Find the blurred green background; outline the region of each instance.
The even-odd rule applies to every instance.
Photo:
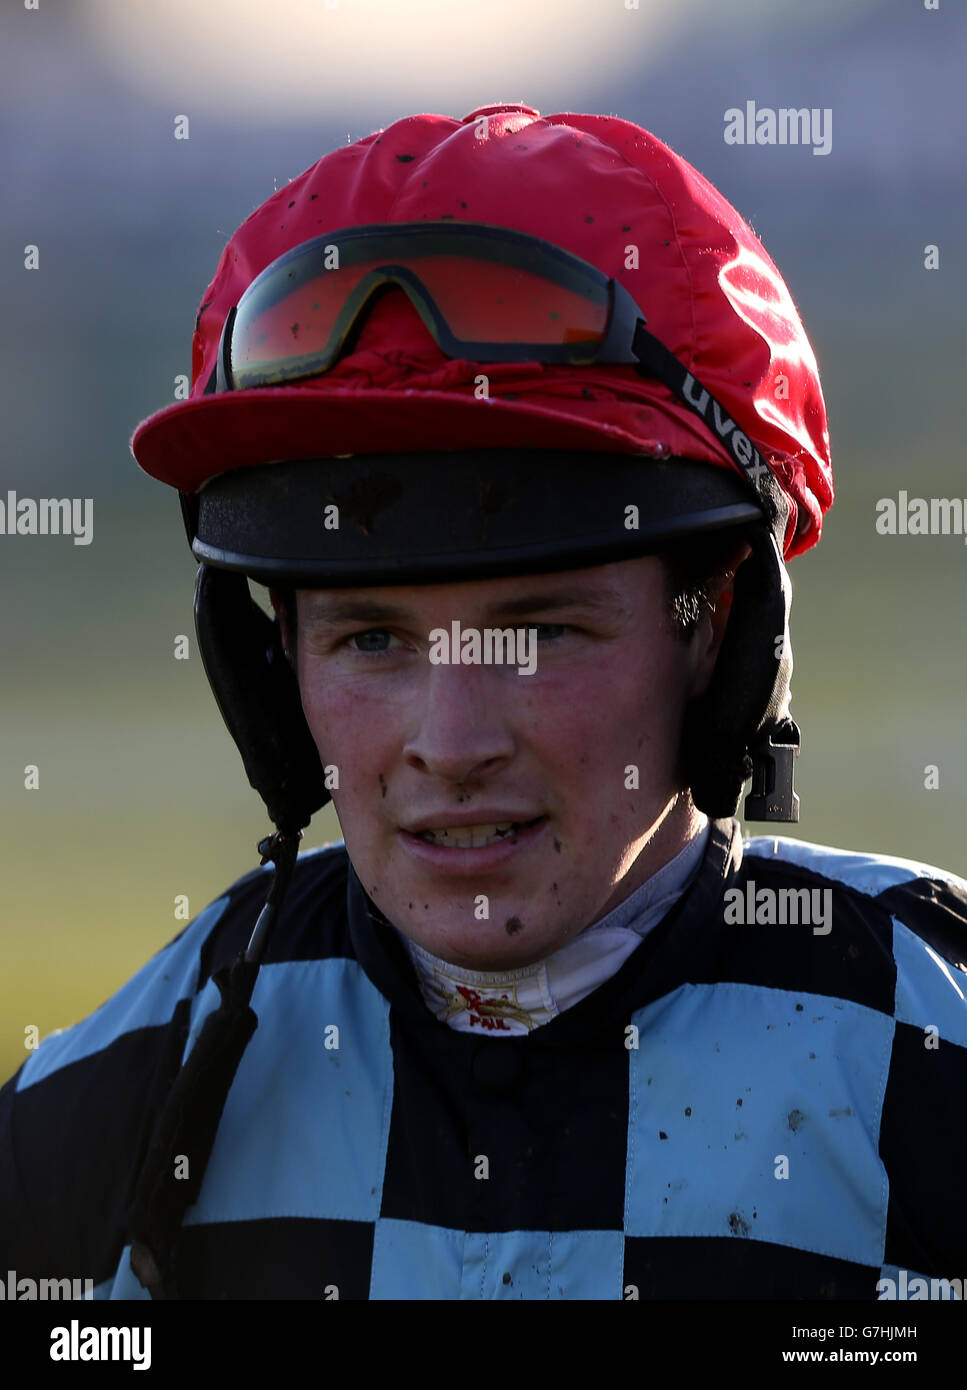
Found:
[[[174,375],[189,370],[193,315],[228,235],[273,189],[327,151],[416,109],[458,115],[509,95],[497,67],[459,90],[433,85],[446,66],[445,42],[400,95],[330,92],[318,97],[318,113],[203,109],[184,145],[171,139],[172,114],[193,109],[192,84],[146,94],[107,57],[87,12],[118,13],[103,5],[49,5],[32,31],[9,12],[0,20],[0,48],[9,67],[0,105],[11,138],[4,141],[3,298],[7,331],[0,338],[4,441],[0,487],[28,496],[94,496],[95,543],[76,547],[67,538],[0,537],[0,646],[3,656],[0,786],[3,886],[0,926],[0,1079],[22,1063],[27,1025],[45,1034],[88,1015],[185,924],[174,917],[175,897],[187,894],[192,917],[258,860],[255,844],[271,827],[215,706],[195,648],[191,613],[194,573],[175,493],[140,473],[126,447],[134,424],[172,399]],[[792,562],[793,712],[804,734],[797,775],[803,820],[779,831],[802,839],[911,858],[966,874],[967,752],[963,730],[967,640],[964,537],[878,536],[876,499],[898,495],[967,497],[962,435],[964,162],[944,157],[951,131],[964,130],[963,91],[948,76],[967,35],[963,16],[945,13],[931,32],[903,4],[862,4],[849,22],[824,10],[799,44],[784,47],[752,7],[737,4],[728,38],[703,28],[715,7],[685,4],[658,63],[647,44],[614,34],[615,69],[607,82],[574,65],[558,71],[535,45],[531,80],[513,96],[543,110],[609,110],[651,128],[712,179],[752,223],[787,279],[819,359],[829,413],[837,497],[819,548]],[[807,150],[727,149],[721,139],[723,109],[745,101],[833,107],[833,153],[818,159]],[[341,836],[331,809],[315,817],[306,847]],[[27,243],[41,246],[41,271],[21,270]],[[941,270],[923,270],[923,247],[940,244]],[[40,765],[40,790],[23,790],[25,764]],[[190,636],[191,660],[172,659],[177,635]],[[939,766],[939,789],[924,789],[925,765]]]

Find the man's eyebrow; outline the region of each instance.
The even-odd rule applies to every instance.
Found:
[[[488,610],[495,617],[509,617],[523,615],[533,612],[555,612],[568,609],[579,609],[589,611],[614,611],[622,607],[621,597],[611,589],[597,589],[572,592],[562,591],[542,592],[536,591],[494,603]]]
[[[412,615],[405,608],[384,602],[363,598],[338,597],[329,599],[315,598],[307,602],[306,620],[325,623],[403,621]]]
[[[568,609],[615,612],[623,607],[621,596],[609,588],[573,592],[561,591],[536,591],[494,601],[486,610],[492,618],[507,618],[535,612],[557,612]],[[358,622],[401,622],[413,619],[412,611],[382,600],[346,597],[315,598],[308,601],[306,620],[324,623]]]

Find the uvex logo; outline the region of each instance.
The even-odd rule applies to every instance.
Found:
[[[717,435],[725,442],[736,461],[757,487],[761,489],[761,481],[769,476],[769,471],[762,461],[758,451],[746,434],[736,428],[736,423],[725,415],[718,403],[712,400],[707,390],[700,388],[690,373],[685,372],[682,392],[685,400],[708,424],[712,424]],[[709,421],[710,407],[712,419]]]

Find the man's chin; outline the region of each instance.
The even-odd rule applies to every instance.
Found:
[[[478,938],[472,941],[458,940],[448,937],[441,940],[422,941],[417,943],[439,959],[463,969],[479,972],[505,972],[522,969],[532,966],[553,953],[557,947],[552,944],[546,946],[536,943],[509,947],[498,941],[491,942]]]
[[[540,912],[526,898],[502,897],[485,904],[468,899],[448,910],[432,903],[423,911],[427,899],[414,899],[415,910],[406,910],[396,918],[387,914],[403,934],[438,958],[465,969],[480,971],[503,971],[524,968],[549,956],[577,934],[569,922],[549,919],[545,908]],[[486,905],[488,916],[482,915]]]

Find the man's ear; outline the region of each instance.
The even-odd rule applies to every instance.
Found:
[[[705,615],[696,632],[694,640],[698,643],[696,673],[691,698],[698,698],[706,693],[725,634],[734,594],[734,580],[737,569],[752,553],[751,545],[742,540],[728,561],[708,585],[709,597],[714,610]]]

